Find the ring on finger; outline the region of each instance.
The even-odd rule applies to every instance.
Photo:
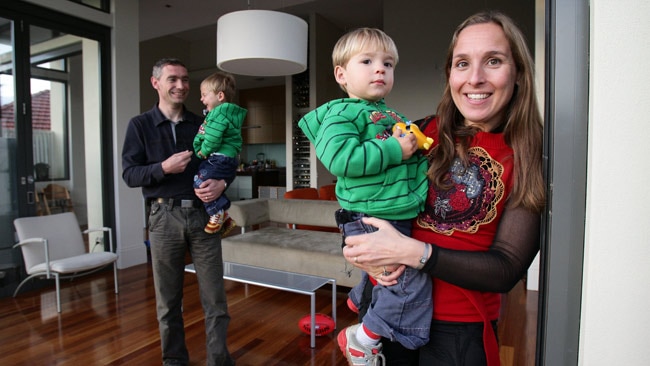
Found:
[[[358,263],[358,257],[355,256],[354,259],[354,263]]]

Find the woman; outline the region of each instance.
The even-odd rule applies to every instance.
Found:
[[[533,63],[521,32],[507,16],[494,11],[471,16],[461,24],[454,33],[446,59],[447,84],[435,117],[424,118],[421,129],[434,139],[436,146],[430,151],[428,176],[430,183],[425,209],[413,223],[412,239],[400,234],[386,222],[372,218],[363,221],[379,228],[378,232],[348,238],[343,252],[347,260],[372,275],[385,285],[396,284],[396,279],[406,266],[418,268],[434,277],[434,310],[430,341],[418,351],[411,352],[383,339],[386,364],[455,365],[499,365],[496,325],[500,306],[500,293],[509,291],[523,276],[538,251],[540,217],[545,201],[544,182],[542,172],[542,148],[543,128],[534,88]],[[385,266],[395,270],[389,275],[383,274]]]

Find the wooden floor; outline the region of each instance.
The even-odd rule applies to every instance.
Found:
[[[2,365],[160,365],[160,348],[150,265],[144,264],[119,271],[120,295],[113,293],[112,270],[62,284],[62,313],[58,314],[56,310],[54,286],[38,290],[25,290],[15,298],[0,298],[0,357]],[[229,349],[239,365],[345,365],[345,361],[336,344],[335,333],[317,338],[315,348],[311,349],[308,335],[302,333],[297,326],[298,319],[309,312],[309,296],[251,286],[247,295],[242,284],[227,281],[227,293],[231,318],[228,339]],[[504,300],[504,312],[499,327],[502,365],[534,365],[537,303],[537,293],[533,291],[526,292],[522,281]],[[195,276],[186,275],[184,310],[186,338],[192,365],[204,365],[205,341],[202,310],[198,298],[198,288]],[[346,289],[340,288],[337,308],[339,329],[356,322],[355,316],[345,305]],[[331,314],[331,290],[325,288],[318,291],[316,300],[317,312]]]

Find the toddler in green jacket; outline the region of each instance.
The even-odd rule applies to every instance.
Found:
[[[224,72],[217,72],[203,79],[200,87],[201,93],[201,102],[205,105],[208,112],[193,142],[195,154],[201,159],[199,170],[194,178],[194,188],[199,187],[206,179],[223,179],[226,183],[226,187],[234,181],[239,163],[237,157],[242,147],[241,129],[247,110],[233,103],[235,96],[236,89],[234,76]],[[227,211],[231,203],[224,191],[220,196],[209,202],[204,203],[205,208],[210,217],[204,229],[206,233],[212,234],[219,231],[223,237],[237,225],[228,215]]]
[[[306,114],[299,122],[299,126],[314,145],[317,156],[327,169],[337,177],[336,194],[342,209],[335,214],[343,237],[375,231],[373,227],[363,224],[361,217],[372,216],[388,220],[404,234],[410,236],[412,219],[423,209],[428,187],[426,157],[419,153],[415,136],[400,130],[393,132],[395,123],[409,123],[402,114],[386,106],[384,99],[393,87],[395,66],[398,61],[398,52],[393,40],[381,30],[370,28],[359,28],[341,37],[335,46],[332,55],[335,79],[349,97],[331,101]],[[339,346],[352,365],[374,365],[378,360],[383,359],[381,337],[396,341],[411,349],[416,349],[428,342],[432,313],[430,276],[408,267],[395,286],[376,285],[376,279],[363,272],[361,283],[350,291],[348,304],[351,309],[360,313],[362,323],[345,328],[338,335]],[[372,300],[364,298],[364,288],[375,285],[372,289]],[[408,287],[403,279],[408,277]]]

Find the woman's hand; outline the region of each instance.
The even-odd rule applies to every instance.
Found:
[[[400,233],[387,221],[376,218],[363,218],[364,223],[374,226],[379,230],[373,233],[350,236],[346,238],[346,245],[343,249],[344,256],[348,262],[363,270],[376,279],[383,285],[390,285],[395,284],[398,277],[405,269],[405,265],[417,266],[419,252],[417,248],[421,251],[421,243],[410,238]]]
[[[388,222],[384,220],[376,218],[362,218],[363,222],[376,227],[378,231],[367,234],[348,236],[345,241],[346,245],[343,249],[343,254],[348,261],[356,266],[365,270],[369,269],[373,266],[378,267],[388,266],[397,263],[395,259],[398,255],[400,248],[398,248],[400,242],[406,237],[400,233]]]
[[[194,189],[196,195],[201,201],[206,202],[210,202],[214,200],[220,196],[223,192],[225,190],[226,184],[225,180],[208,179],[201,184],[199,188]]]

